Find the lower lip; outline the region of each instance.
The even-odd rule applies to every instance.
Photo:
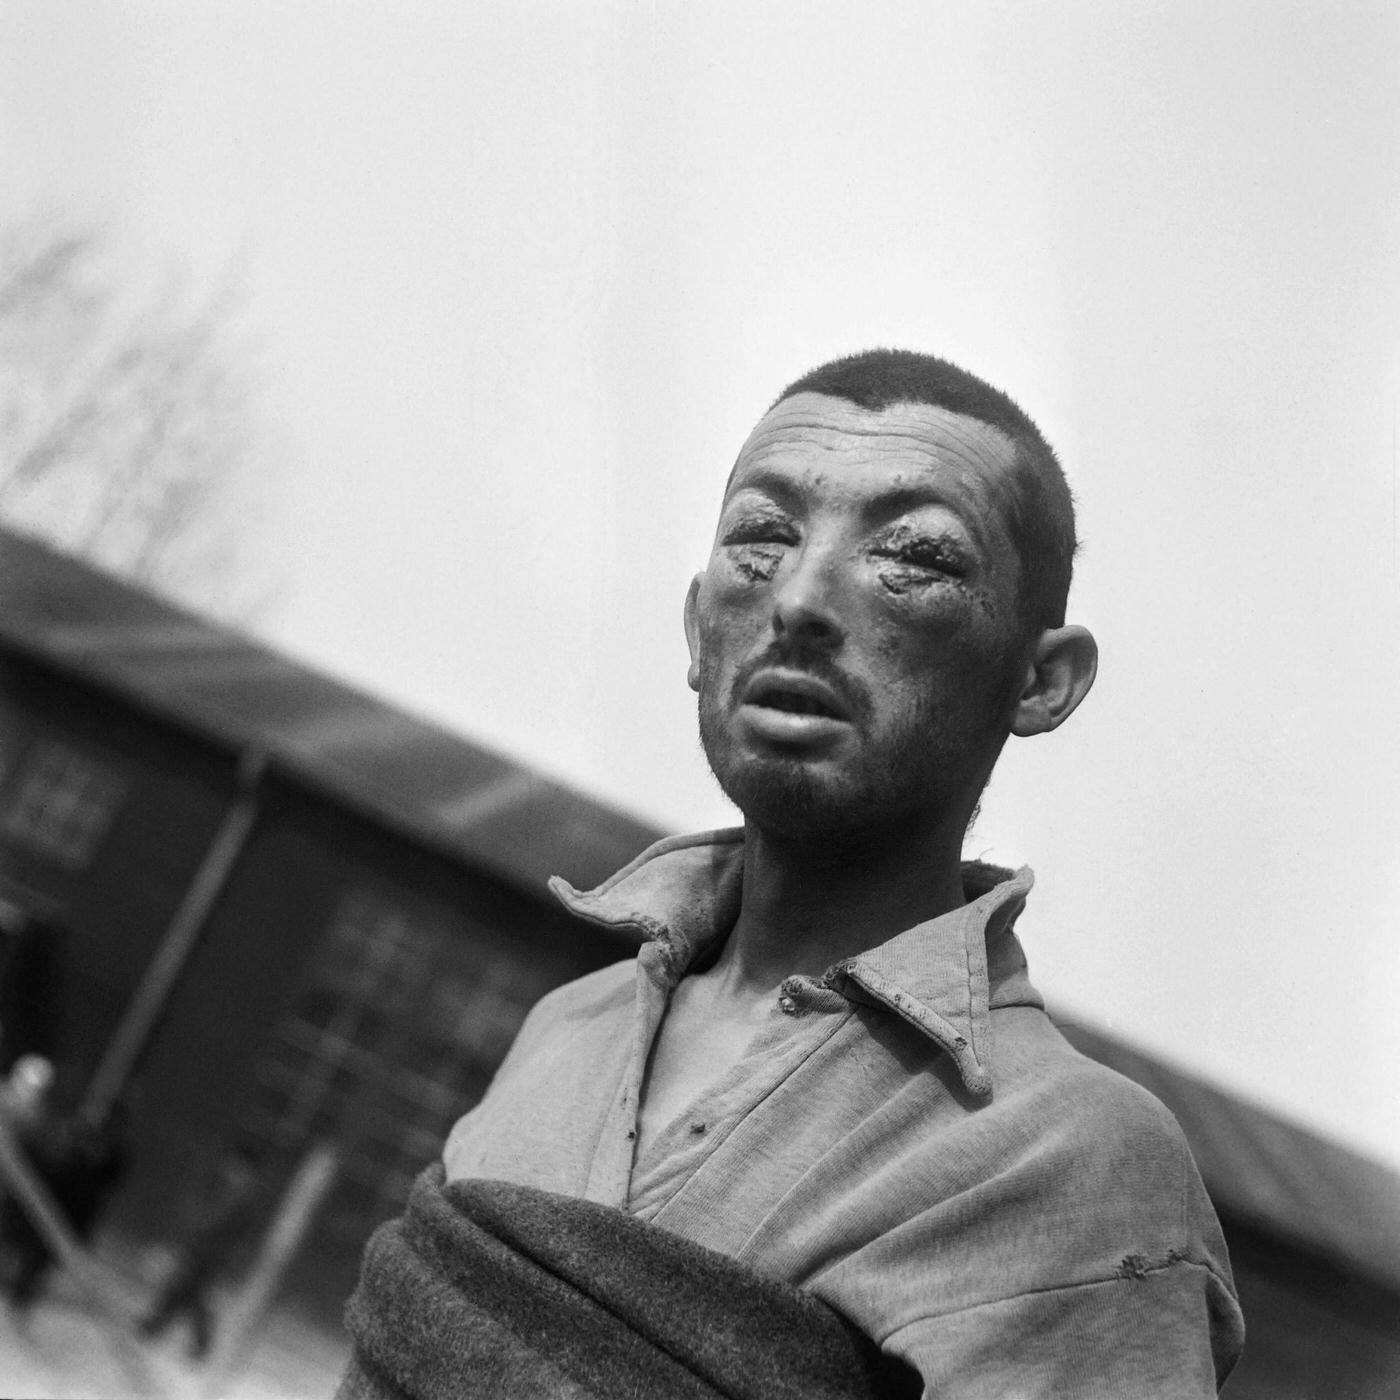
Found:
[[[758,705],[744,704],[739,707],[739,715],[747,728],[760,737],[771,742],[793,744],[809,744],[836,738],[849,727],[846,721],[826,716],[791,712]]]

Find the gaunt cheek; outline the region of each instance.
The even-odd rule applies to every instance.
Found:
[[[712,568],[707,574],[701,614],[702,637],[710,648],[716,652],[748,647],[754,635],[770,625],[770,612],[765,600],[768,592],[735,572]]]

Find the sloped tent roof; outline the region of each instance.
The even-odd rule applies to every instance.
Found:
[[[260,750],[277,766],[397,831],[538,893],[549,875],[560,873],[584,888],[600,882],[662,833],[464,738],[331,679],[226,626],[215,624],[15,532],[0,529],[0,647],[47,663],[235,751]],[[1389,1287],[1400,1289],[1400,1177],[1358,1155],[1088,1028],[1072,1025],[1067,1032],[1080,1049],[1143,1084],[1166,1103],[1182,1125],[1219,1208],[1319,1251]]]

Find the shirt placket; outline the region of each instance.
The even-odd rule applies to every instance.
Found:
[[[632,1044],[627,1063],[606,1116],[590,1166],[584,1197],[589,1200],[625,1209],[627,1203],[635,1153],[640,1095],[651,1047],[665,1011],[671,988],[668,951],[658,942],[648,942],[639,950],[636,973]]]
[[[646,1164],[649,1180],[641,1192],[629,1191],[629,1208],[646,1218],[661,1220],[693,1180],[708,1170],[731,1134],[787,1080],[850,1019],[850,1005],[842,996],[805,978],[789,978],[784,984],[777,1004],[784,1017],[756,1036],[744,1058],[718,1083],[661,1132],[649,1150]]]

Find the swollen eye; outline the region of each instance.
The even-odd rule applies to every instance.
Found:
[[[967,571],[961,560],[937,547],[923,547],[915,546],[895,551],[892,556],[896,562],[922,568],[933,569],[950,575],[961,576]]]
[[[726,546],[759,545],[784,545],[792,543],[796,537],[794,528],[789,520],[770,511],[743,514],[733,517],[729,525],[720,534],[721,543]]]
[[[785,545],[792,542],[791,533],[779,527],[770,525],[741,528],[732,531],[723,538],[723,543],[728,546],[759,545]]]

